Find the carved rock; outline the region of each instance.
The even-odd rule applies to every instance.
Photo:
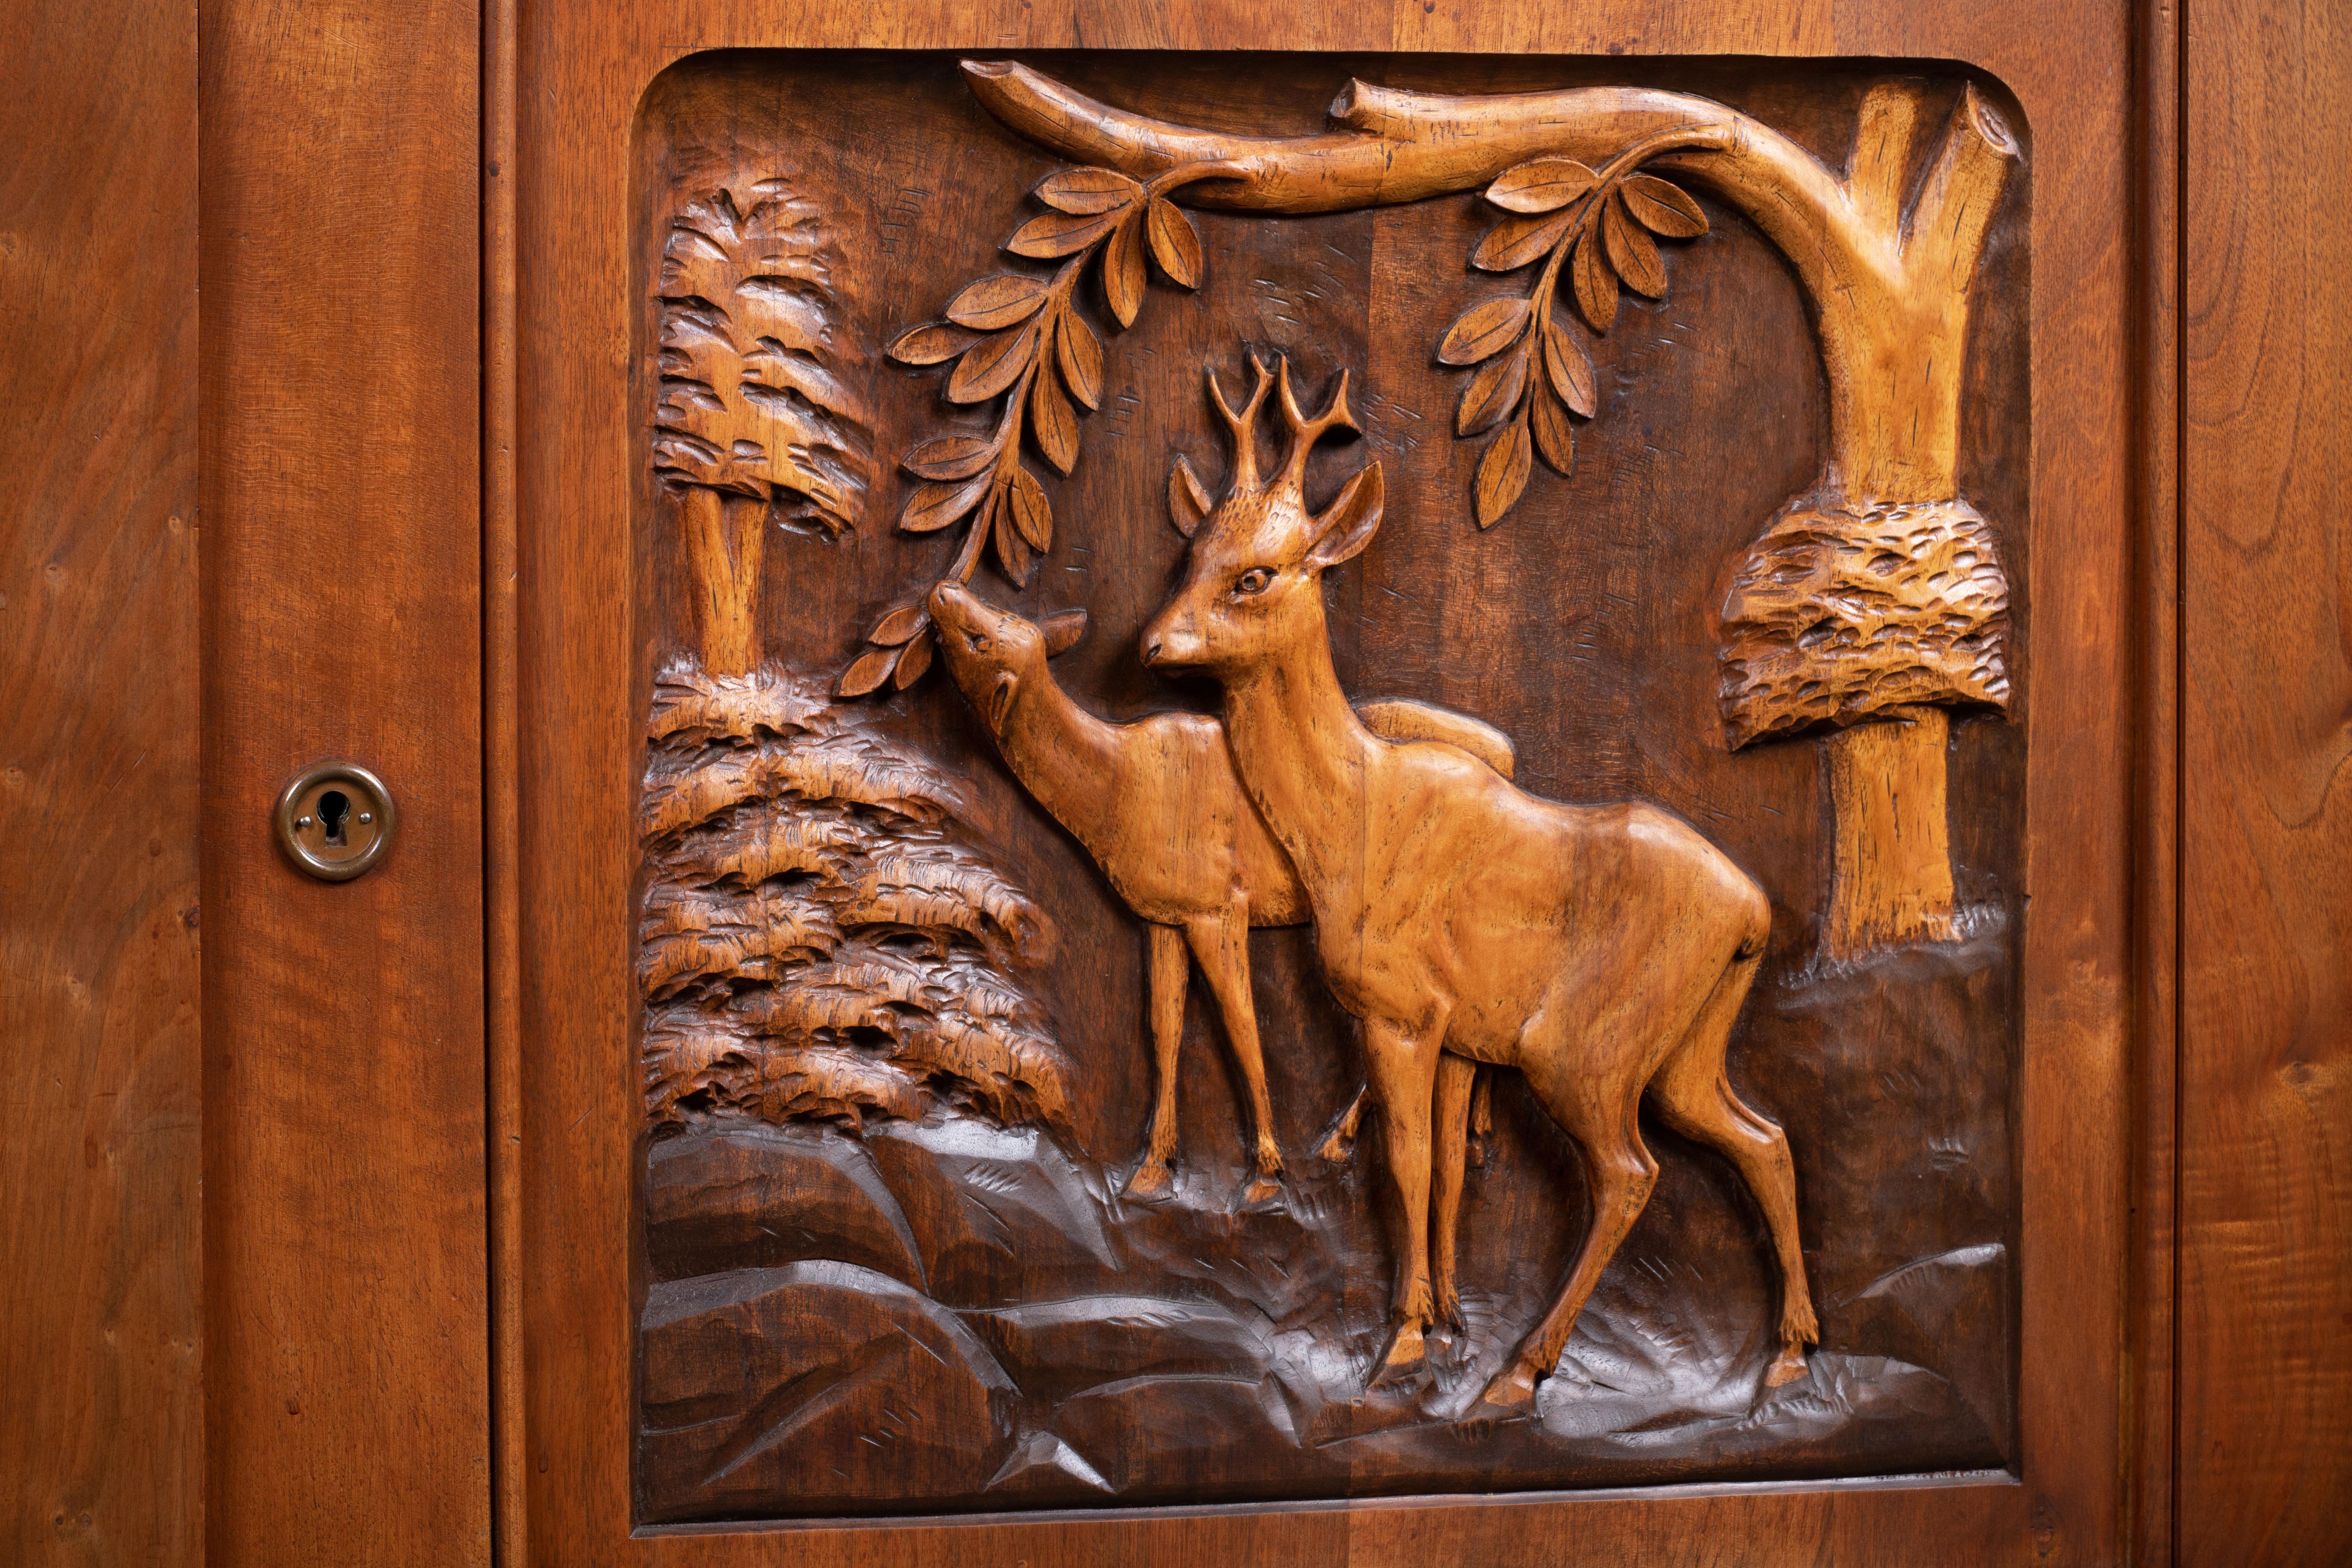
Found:
[[[639,1451],[643,1518],[667,1522],[752,1511],[835,1512],[896,1494],[907,1474],[926,1475],[940,1507],[976,1501],[999,1468],[1014,1436],[1015,1388],[980,1342],[956,1317],[897,1280],[845,1262],[816,1261],[654,1286],[641,1319],[644,1419]]]
[[[898,1123],[872,1128],[864,1143],[905,1213],[937,1299],[959,1308],[979,1308],[1115,1290],[1118,1261],[1104,1228],[1102,1202],[1066,1155],[1034,1129],[1001,1130],[967,1119],[937,1123]]]
[[[714,1119],[655,1144],[649,1152],[645,1202],[648,1263],[655,1279],[665,1280],[826,1258],[874,1269],[918,1290],[927,1287],[925,1272],[908,1223],[867,1152],[856,1141],[826,1129],[778,1129],[758,1124],[734,1125]]]
[[[1137,1296],[1101,1296],[965,1314],[969,1321],[1031,1400],[1057,1400],[1088,1386],[1148,1376],[1209,1376],[1256,1378],[1267,1368],[1271,1349],[1264,1331],[1227,1310],[1209,1304]]]
[[[1272,1379],[1183,1376],[1138,1378],[1096,1387],[1068,1399],[1055,1414],[1053,1429],[1117,1490],[1124,1502],[1181,1501],[1194,1495],[1199,1479],[1214,1474],[1226,1483],[1226,1495],[1248,1495],[1231,1491],[1230,1477],[1250,1473],[1249,1456],[1299,1445],[1301,1426],[1281,1386]]]

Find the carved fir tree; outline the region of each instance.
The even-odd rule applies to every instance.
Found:
[[[783,180],[767,178],[736,192],[719,189],[688,201],[673,222],[660,268],[659,386],[654,444],[655,471],[679,499],[701,661],[714,674],[740,674],[754,668],[761,656],[756,616],[767,522],[772,515],[832,534],[857,525],[868,480],[867,416],[830,363],[831,240],[814,206],[794,197]]]
[[[1946,706],[2005,703],[2006,589],[1986,521],[1957,496],[1958,410],[1971,291],[1988,229],[2021,153],[2005,124],[1972,86],[1964,89],[1916,182],[1906,177],[1927,89],[1916,82],[1885,82],[1865,94],[1844,174],[1764,123],[1704,97],[1624,87],[1469,97],[1416,94],[1351,81],[1331,106],[1331,131],[1292,139],[1251,137],[1172,125],[1107,107],[1013,62],[969,62],[964,70],[981,101],[1014,129],[1073,159],[1147,179],[1172,167],[1227,163],[1248,172],[1190,187],[1188,202],[1244,211],[1311,214],[1402,203],[1481,187],[1518,216],[1486,238],[1475,264],[1508,270],[1549,255],[1532,299],[1473,306],[1437,347],[1444,363],[1484,363],[1465,392],[1459,435],[1503,429],[1481,466],[1475,520],[1487,526],[1515,502],[1529,479],[1529,445],[1564,471],[1570,456],[1566,416],[1589,417],[1594,406],[1559,322],[1539,311],[1572,257],[1580,314],[1605,332],[1620,281],[1648,294],[1664,290],[1663,263],[1639,228],[1677,238],[1699,226],[1657,180],[1636,186],[1634,170],[1677,175],[1732,205],[1784,253],[1802,283],[1822,347],[1830,402],[1829,465],[1814,490],[1771,522],[1743,561],[1725,616],[1723,705],[1734,746],[1827,724],[1837,821],[1825,949],[1844,957],[1875,943],[1950,935],[1954,904],[1946,820]],[[1538,331],[1558,408],[1534,385]]]

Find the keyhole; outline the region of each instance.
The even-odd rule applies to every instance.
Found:
[[[325,842],[331,846],[341,847],[345,845],[343,825],[351,807],[350,798],[341,790],[329,790],[319,798],[319,814],[325,829]]]

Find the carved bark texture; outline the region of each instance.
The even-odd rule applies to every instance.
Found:
[[[869,479],[869,415],[835,373],[830,316],[835,304],[830,232],[814,207],[773,178],[751,184],[740,195],[722,188],[688,201],[673,222],[660,271],[659,390],[654,442],[655,471],[682,493],[683,519],[704,663],[713,672],[740,675],[758,662],[756,612],[765,523],[772,511],[784,521],[834,535],[858,523]]]
[[[1826,724],[1848,725],[1902,706],[1961,702],[2005,709],[2010,689],[2005,660],[2008,591],[1989,524],[1963,501],[1864,509],[1799,507],[1783,513],[1751,549],[1724,606],[1721,703],[1733,748]]]

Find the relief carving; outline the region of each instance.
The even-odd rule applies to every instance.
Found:
[[[2023,745],[2009,709],[2024,491],[1992,457],[1962,450],[1961,394],[1998,400],[1979,426],[2019,452],[2022,379],[1966,356],[2023,342],[2016,294],[1980,288],[2021,240],[2005,195],[2024,165],[1985,91],[1956,75],[1870,79],[1708,67],[1730,101],[1643,82],[1542,89],[1541,64],[1397,59],[1393,74],[1472,91],[1348,83],[1322,131],[1264,63],[1100,61],[1116,109],[1014,62],[961,62],[954,83],[1013,134],[974,138],[950,89],[949,64],[713,58],[650,98],[653,627],[637,912],[647,1294],[638,1315],[640,1523],[1877,1474],[1999,1466],[2012,1459],[2007,1121]],[[1171,449],[1192,435],[1203,368],[1234,362],[1254,382],[1239,406],[1205,380],[1232,455],[1222,479]],[[1765,400],[1820,451],[1759,492],[1739,415]],[[896,461],[902,541],[865,529],[874,453]],[[1760,313],[1802,340],[1693,361]],[[845,172],[750,174],[833,135]],[[1278,418],[1288,445],[1259,464],[1261,426]]]

